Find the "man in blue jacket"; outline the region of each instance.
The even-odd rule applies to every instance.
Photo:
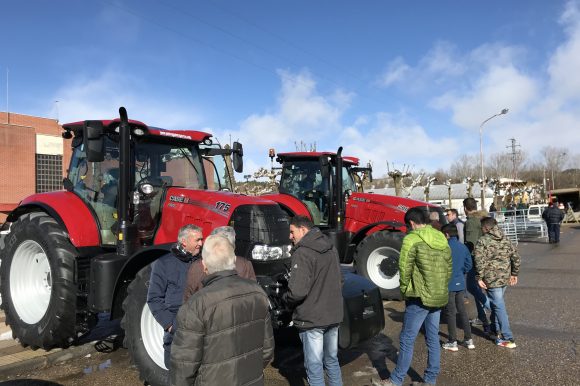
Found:
[[[171,252],[161,257],[153,263],[147,298],[147,302],[152,313],[157,322],[162,326],[165,332],[163,337],[164,357],[165,366],[169,369],[170,353],[171,345],[175,331],[175,322],[177,313],[182,303],[187,274],[189,268],[194,257],[199,255],[203,242],[202,228],[189,224],[182,227],[178,233],[178,239]]]
[[[464,306],[465,282],[465,275],[472,269],[472,258],[468,248],[458,240],[458,230],[455,224],[447,224],[442,227],[442,231],[448,240],[452,256],[452,277],[448,284],[449,296],[448,303],[445,308],[448,327],[448,342],[442,345],[443,349],[450,351],[458,351],[456,324],[456,314],[459,313],[462,326],[464,333],[464,340],[463,344],[469,349],[474,349],[475,347],[472,340],[470,324],[466,310]]]

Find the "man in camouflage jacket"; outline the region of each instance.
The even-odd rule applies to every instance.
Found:
[[[483,236],[478,241],[473,252],[476,269],[476,279],[480,287],[486,291],[491,303],[492,313],[492,320],[498,335],[496,342],[497,346],[512,348],[516,347],[510,326],[507,311],[504,300],[504,295],[508,284],[512,286],[517,284],[520,264],[520,257],[516,249],[506,237],[498,226],[496,220],[490,217],[484,217],[481,222]],[[502,335],[500,339],[500,330]]]

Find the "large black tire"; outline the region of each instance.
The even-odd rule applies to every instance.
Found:
[[[399,232],[380,231],[372,234],[365,238],[359,245],[356,250],[355,257],[355,266],[358,273],[371,281],[380,288],[381,295],[383,299],[398,300],[402,299],[399,287],[399,273],[398,264],[401,246],[404,235]]]
[[[52,218],[44,212],[35,212],[23,215],[12,225],[10,233],[6,236],[2,256],[2,263],[0,267],[0,287],[7,324],[11,327],[14,338],[18,338],[22,345],[48,350],[57,347],[66,348],[76,339],[76,315],[77,285],[75,281],[75,258],[79,253],[69,240],[67,232]]]
[[[151,272],[151,266],[149,265],[139,271],[129,286],[127,296],[123,302],[124,315],[120,325],[125,331],[124,345],[128,348],[132,360],[139,372],[141,380],[153,386],[164,386],[169,384],[169,372],[164,363],[163,334],[163,329],[154,318],[146,302]]]

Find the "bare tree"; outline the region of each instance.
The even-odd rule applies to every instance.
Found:
[[[563,165],[567,163],[568,152],[566,148],[560,147],[545,146],[541,150],[541,154],[544,160],[545,170],[549,173],[549,177],[551,180],[551,184],[555,189],[561,185],[557,181]]]
[[[463,154],[458,157],[453,163],[450,168],[449,174],[451,178],[458,181],[462,181],[468,177],[479,177],[479,159],[477,155],[469,155]]]

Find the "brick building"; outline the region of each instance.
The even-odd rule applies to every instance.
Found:
[[[71,154],[70,141],[62,138],[62,128],[56,120],[12,113],[0,112],[0,223],[4,222],[7,214],[24,198],[31,194],[62,189],[62,180],[69,165]]]

